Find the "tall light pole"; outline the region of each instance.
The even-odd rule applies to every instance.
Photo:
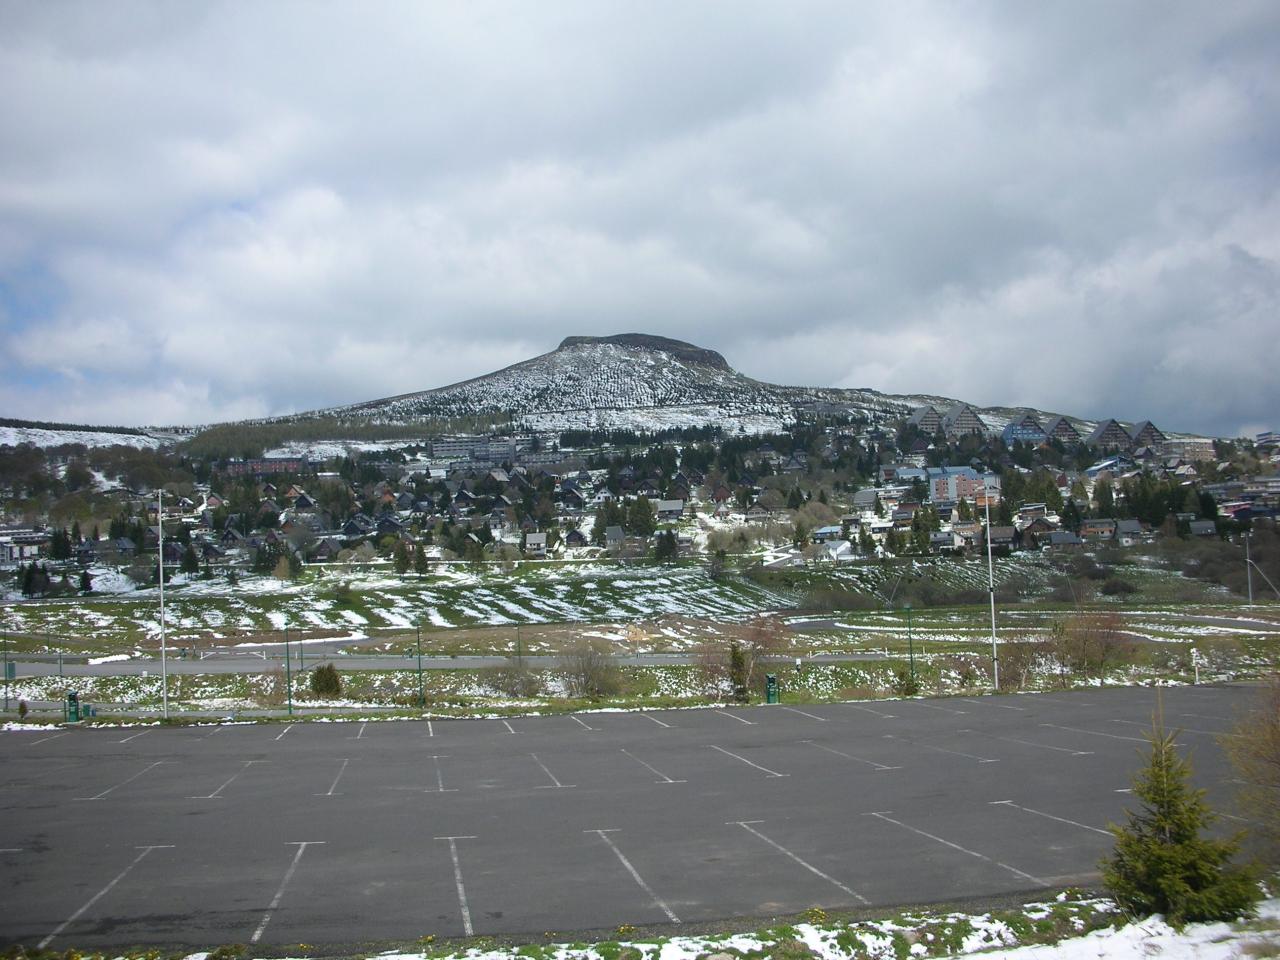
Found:
[[[7,631],[4,634],[4,711],[7,713],[9,709],[10,693],[9,670],[9,635]]]
[[[1246,566],[1248,589],[1248,601],[1251,606],[1253,602],[1252,577],[1252,562],[1250,556],[1250,543],[1251,531],[1245,531],[1244,536],[1246,551]]]
[[[284,632],[286,676],[286,688],[288,711],[288,715],[292,717],[291,664],[291,659],[289,647],[288,627],[286,622],[284,628]]]
[[[169,707],[167,683],[167,653],[166,620],[164,602],[164,549],[162,499],[163,489],[158,487],[157,494],[158,549],[158,568],[161,648],[162,660],[162,716],[166,721],[169,717]]]
[[[417,667],[418,693],[419,709],[425,709],[425,698],[423,682],[421,640],[421,627],[420,622],[416,627]]]
[[[907,617],[910,670],[913,687],[915,686],[916,678],[916,670],[914,660],[914,655],[912,625],[911,613],[912,609],[911,602],[905,603],[905,609]]]
[[[991,634],[993,669],[993,692],[999,693],[999,673],[996,631],[996,621],[994,591],[994,582],[991,534],[990,505],[990,492],[984,484],[986,519],[986,533],[989,575],[989,589],[991,624]]]

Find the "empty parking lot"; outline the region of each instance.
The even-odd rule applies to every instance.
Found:
[[[1091,881],[1111,842],[1104,827],[1121,818],[1156,699],[1153,689],[1124,688],[1056,694],[478,720],[111,728],[0,734],[6,776],[0,787],[0,863],[3,869],[0,941],[49,948],[238,943],[338,945],[470,934],[565,932],[629,924],[686,924],[733,917],[1021,892]],[[1194,755],[1197,778],[1219,810],[1231,811],[1231,773],[1216,740],[1254,700],[1250,687],[1164,689],[1164,718]]]

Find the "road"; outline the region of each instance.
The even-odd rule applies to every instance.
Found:
[[[302,942],[327,950],[439,937],[607,930],[624,923],[678,930],[728,917],[773,917],[808,909],[895,905],[1004,894],[1041,895],[1096,880],[1096,865],[1112,844],[1105,825],[1121,818],[1157,695],[1152,689],[1118,688],[1074,693],[475,720],[224,725],[198,728],[137,727],[0,733],[5,779],[0,788],[0,942],[41,948],[200,947],[232,942],[280,946]],[[1176,687],[1163,691],[1164,715],[1195,755],[1196,778],[1219,809],[1230,809],[1230,771],[1216,740],[1256,695],[1249,687]]]

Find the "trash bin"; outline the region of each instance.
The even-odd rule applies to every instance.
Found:
[[[65,715],[67,722],[79,722],[81,718],[81,711],[78,693],[75,691],[68,691],[66,700],[65,711]]]
[[[779,691],[777,678],[777,674],[766,674],[765,678],[766,684],[766,703],[775,704],[779,702]]]

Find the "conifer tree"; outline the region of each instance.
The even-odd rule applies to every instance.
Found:
[[[1201,835],[1217,818],[1204,799],[1206,791],[1190,788],[1191,765],[1177,753],[1175,742],[1176,733],[1165,733],[1161,718],[1155,717],[1150,735],[1151,754],[1147,764],[1135,777],[1133,792],[1141,803],[1140,812],[1127,811],[1127,826],[1109,826],[1116,840],[1114,853],[1101,864],[1104,883],[1121,908],[1136,917],[1159,912],[1175,927],[1188,922],[1227,920],[1250,914],[1260,897],[1256,867],[1230,864],[1239,847],[1239,837],[1222,840]]]

